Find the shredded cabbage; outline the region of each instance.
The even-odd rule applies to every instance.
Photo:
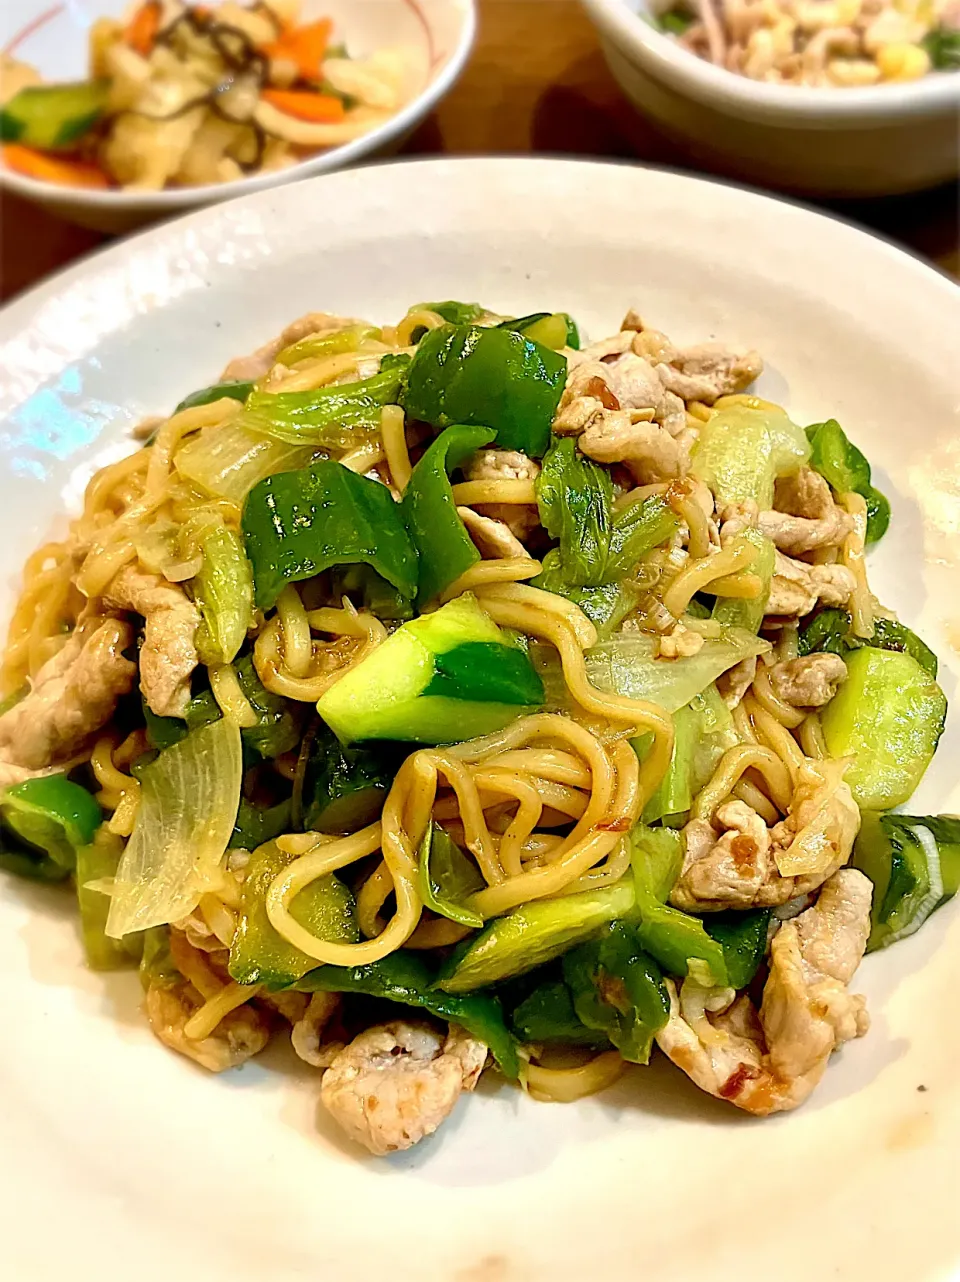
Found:
[[[180,919],[192,911],[202,894],[215,883],[219,864],[229,842],[238,812],[242,777],[241,737],[238,727],[225,718],[191,732],[141,771],[141,801],[133,833],[123,854],[112,889],[105,934],[113,939]]]
[[[771,645],[742,628],[729,628],[722,638],[706,639],[702,648],[695,656],[672,659],[654,657],[655,638],[641,633],[619,634],[596,646],[585,655],[589,680],[601,690],[631,698],[655,702],[669,713],[674,713],[703,691],[722,674],[741,660],[768,652]]]

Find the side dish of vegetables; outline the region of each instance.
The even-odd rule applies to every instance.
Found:
[[[657,25],[684,47],[713,64],[752,79],[778,84],[820,87],[853,87],[914,81],[936,72],[960,70],[960,6],[953,0],[675,0],[657,7]]]
[[[114,187],[141,191],[229,182],[248,175],[285,169],[318,152],[347,143],[380,126],[401,108],[409,94],[409,74],[403,50],[383,48],[364,58],[351,57],[329,18],[301,21],[299,0],[259,0],[249,8],[231,0],[215,5],[186,4],[179,0],[142,0],[121,20],[98,18],[89,31],[89,79],[74,83],[44,83],[34,68],[5,56],[0,71],[2,163],[15,172],[50,183],[96,189]]]

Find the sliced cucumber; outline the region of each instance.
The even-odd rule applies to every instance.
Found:
[[[97,123],[106,105],[109,89],[108,81],[98,80],[64,84],[33,86],[23,89],[5,104],[0,114],[0,141],[19,143],[44,150],[70,149]]]
[[[911,796],[930,763],[943,730],[947,704],[940,687],[909,654],[865,648],[846,656],[847,678],[836,697],[826,706],[821,719],[829,757],[854,759],[845,777],[861,810],[885,810],[903,803]]]

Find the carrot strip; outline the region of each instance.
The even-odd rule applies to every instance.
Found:
[[[124,32],[124,42],[143,58],[149,56],[155,44],[161,20],[161,5],[158,0],[149,0],[136,11]]]
[[[322,19],[313,23],[287,30],[278,40],[267,46],[264,51],[271,57],[281,58],[294,62],[302,79],[310,81],[318,80],[321,75],[321,68],[332,30],[332,20]]]
[[[107,189],[110,185],[107,175],[94,164],[53,157],[20,144],[8,144],[2,147],[2,161],[10,170],[29,177],[59,185],[98,189]]]
[[[262,89],[261,99],[283,113],[301,120],[317,123],[339,123],[344,119],[345,111],[342,100],[334,95],[308,92],[271,89]]]

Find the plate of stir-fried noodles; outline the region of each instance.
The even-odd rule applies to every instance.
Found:
[[[15,1278],[46,1278],[81,1257],[84,1277],[292,1278],[307,1275],[455,1279],[756,1277],[776,1256],[779,1275],[930,1279],[951,1262],[949,1156],[958,1137],[953,1020],[960,843],[956,773],[958,422],[951,354],[960,317],[955,286],[890,247],[806,211],[675,175],[569,162],[435,162],[334,176],[207,211],[108,250],[14,303],[0,319],[6,633],[0,711],[0,956],[6,978],[0,1163]],[[810,1225],[810,1242],[786,1247],[787,1226]],[[51,1214],[67,1229],[54,1241],[40,1229]],[[896,1185],[897,1213],[876,1214]]]

